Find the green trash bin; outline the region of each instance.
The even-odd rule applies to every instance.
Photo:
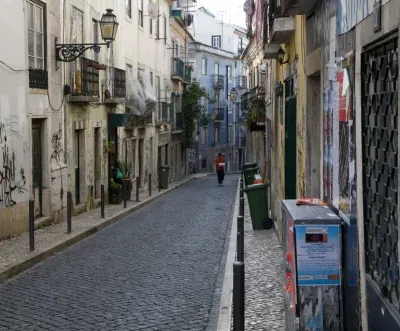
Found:
[[[246,191],[250,212],[252,222],[253,230],[259,230],[268,229],[272,228],[273,224],[273,220],[269,218],[268,207],[267,192],[269,185],[268,183],[266,184],[259,184],[251,185],[244,189],[244,193]]]
[[[250,168],[256,168],[257,166],[257,164],[255,163],[246,163],[242,165],[242,171],[243,171]]]
[[[253,167],[255,168],[249,168],[245,169],[243,174],[244,182],[245,186],[253,185],[255,177],[259,169],[258,167]]]
[[[168,189],[169,173],[170,166],[166,165],[162,166],[161,166],[159,170],[159,188],[162,189]]]

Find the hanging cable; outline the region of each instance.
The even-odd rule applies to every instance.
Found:
[[[0,64],[1,63],[12,71],[15,72],[20,72],[27,71],[30,69],[14,69],[4,62],[0,60]]]

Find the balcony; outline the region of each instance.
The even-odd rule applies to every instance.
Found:
[[[245,93],[241,96],[242,111],[247,111],[247,109],[250,103],[254,101],[258,101],[262,103],[265,102],[265,91],[264,89],[260,87],[256,87]]]
[[[246,136],[237,136],[236,139],[236,145],[238,148],[242,148],[246,146]]]
[[[107,89],[105,93],[105,99],[104,103],[112,105],[125,103],[126,91],[126,75],[124,70],[119,69],[115,68],[110,68],[110,76],[108,80],[111,84],[109,86],[110,90]]]
[[[172,123],[172,131],[176,133],[182,132],[183,128],[183,113],[181,112],[175,114],[175,119]]]
[[[173,58],[172,61],[171,79],[176,80],[184,81],[185,77],[185,65],[183,61],[181,59],[177,58]]]
[[[48,87],[48,73],[46,70],[38,69],[34,69],[30,68],[29,71],[29,86],[30,88],[43,89],[47,89]]]
[[[185,14],[183,10],[181,9],[172,9],[170,15],[170,16],[175,18],[176,19],[182,24],[184,25],[185,23]]]
[[[280,48],[280,44],[270,44],[266,43],[264,46],[264,59],[277,59],[277,54]]]
[[[191,79],[192,71],[189,67],[185,67],[185,77],[184,79],[187,84],[191,84],[192,82],[192,77]]]
[[[69,102],[78,103],[82,103],[99,102],[99,68],[100,66],[98,62],[94,61],[85,58],[81,58],[75,62],[75,69],[72,73],[72,94],[69,98]]]
[[[269,15],[265,17],[268,18],[269,29],[270,33],[269,38],[269,44],[285,44],[289,42],[291,37],[294,32],[295,28],[295,21],[293,16],[284,16],[282,13],[282,7],[277,4],[277,0],[271,0],[269,7]]]
[[[213,83],[214,89],[223,89],[224,87],[224,77],[223,75],[215,74],[213,76]]]
[[[285,15],[305,15],[309,13],[309,12],[313,7],[316,2],[316,0],[281,0],[282,6],[282,10]]]
[[[237,79],[237,85],[239,89],[246,89],[247,87],[247,80],[246,76],[238,76]]]
[[[215,114],[213,114],[213,118],[214,122],[223,122],[224,120],[224,108],[215,108]]]
[[[165,125],[169,123],[170,123],[169,115],[170,109],[170,104],[166,102],[161,102],[159,106],[160,108],[159,112],[159,116],[156,122],[156,123],[158,126]]]

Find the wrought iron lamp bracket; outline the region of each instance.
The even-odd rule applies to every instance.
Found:
[[[56,57],[56,61],[67,62],[72,62],[79,58],[83,53],[90,49],[99,54],[101,46],[107,46],[108,49],[111,42],[104,43],[82,44],[58,44],[58,38],[55,38]]]

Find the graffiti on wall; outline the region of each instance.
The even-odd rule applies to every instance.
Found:
[[[12,147],[10,143],[12,139],[21,139],[22,135],[20,131],[18,116],[12,116],[9,118],[5,118],[4,121],[0,121],[0,209],[10,207],[16,205],[16,195],[27,193],[26,184],[25,169],[20,165],[18,164],[15,150]]]
[[[300,121],[297,125],[297,146],[298,168],[297,172],[298,172],[297,178],[298,184],[298,196],[300,197],[304,197],[305,195],[305,177],[304,156],[304,142],[303,127],[301,122]],[[303,108],[303,112],[304,114],[304,110]]]
[[[339,0],[337,6],[337,30],[339,35],[345,33],[349,31],[364,19],[368,16],[373,13],[374,6],[377,1],[375,0]],[[386,4],[390,0],[382,0],[382,5]]]
[[[61,122],[59,125],[59,130],[52,135],[51,144],[52,142],[52,149],[53,151],[51,155],[51,160],[56,160],[54,161],[58,164],[60,164],[61,158],[63,152],[62,145],[62,133]]]

